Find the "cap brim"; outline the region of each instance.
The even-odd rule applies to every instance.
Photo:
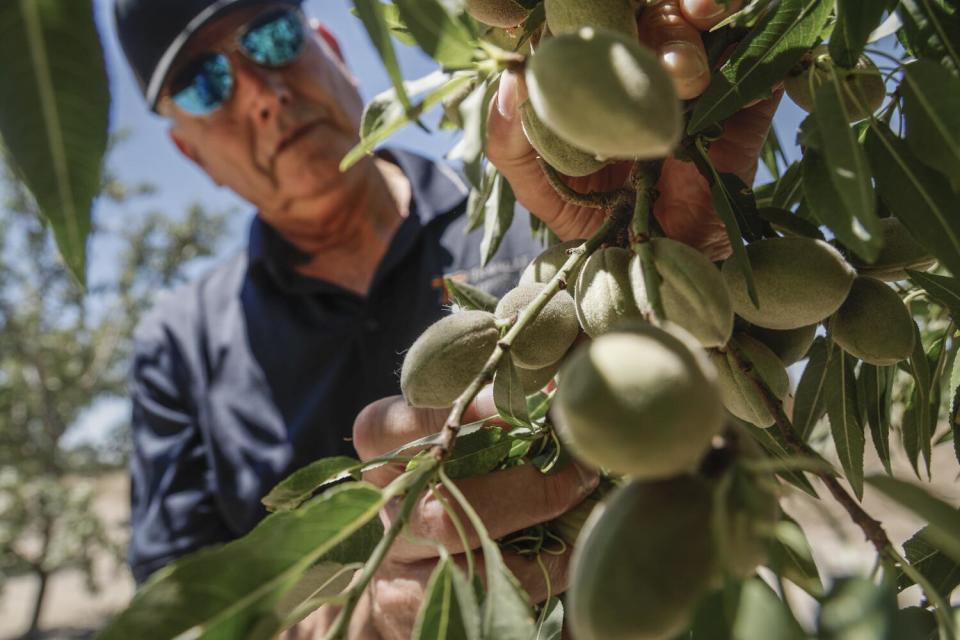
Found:
[[[247,6],[266,4],[263,0],[220,0],[208,6],[188,23],[177,37],[169,45],[159,60],[147,84],[145,91],[145,97],[152,110],[156,112],[160,97],[160,93],[172,65],[191,37],[214,19],[220,17],[227,12]],[[302,0],[273,0],[273,3],[297,6],[301,5]]]

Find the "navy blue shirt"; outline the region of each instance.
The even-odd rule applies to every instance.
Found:
[[[450,168],[396,149],[387,155],[402,168],[412,185],[411,213],[399,228],[375,275],[367,297],[297,272],[298,251],[258,218],[252,222],[247,250],[200,279],[163,297],[141,322],[135,334],[131,381],[133,407],[132,522],[129,561],[138,583],[171,560],[209,544],[225,542],[248,533],[266,514],[259,500],[278,482],[304,464],[325,456],[356,454],[349,440],[355,415],[371,401],[399,393],[399,374],[404,352],[424,329],[445,314],[441,277],[452,274],[499,296],[515,284],[523,267],[541,250],[530,234],[526,215],[517,215],[495,258],[483,268],[479,267],[481,230],[465,234],[466,185]]]

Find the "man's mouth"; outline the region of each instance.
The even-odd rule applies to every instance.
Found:
[[[287,134],[281,139],[273,154],[275,158],[286,149],[293,145],[300,139],[309,133],[322,122],[319,120],[314,120],[298,127]]]

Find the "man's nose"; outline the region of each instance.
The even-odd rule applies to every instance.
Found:
[[[291,103],[291,92],[281,69],[270,69],[245,60],[236,65],[237,85],[238,94],[242,94],[242,104],[247,113],[252,116],[257,124],[266,124],[278,115],[278,111]]]

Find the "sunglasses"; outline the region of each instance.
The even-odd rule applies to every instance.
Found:
[[[304,49],[305,37],[303,22],[297,11],[284,10],[259,16],[241,28],[231,50],[239,50],[246,58],[263,67],[276,68],[290,64],[298,58]],[[230,98],[234,83],[234,73],[226,52],[211,52],[200,55],[192,60],[175,75],[170,85],[170,98],[182,110],[193,115],[208,115],[220,108]]]

